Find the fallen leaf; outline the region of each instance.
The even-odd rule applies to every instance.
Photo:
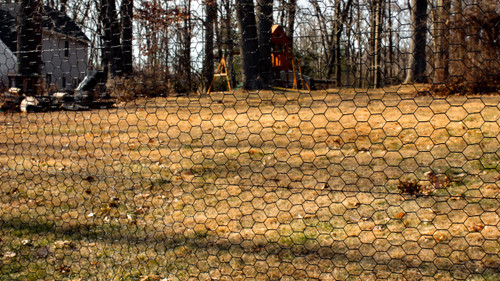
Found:
[[[400,212],[399,214],[398,212],[395,216],[395,218],[399,219],[403,218],[406,214],[405,212]]]
[[[484,225],[482,224],[474,224],[476,225],[472,225],[470,228],[471,232],[480,232],[484,227]]]
[[[96,181],[96,178],[92,176],[89,176],[83,179],[86,180],[90,182],[92,182]]]
[[[145,212],[144,208],[140,208],[142,207],[135,209],[134,212],[136,214],[144,214],[146,211]]]

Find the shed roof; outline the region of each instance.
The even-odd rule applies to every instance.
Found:
[[[50,31],[72,37],[89,42],[90,41],[80,27],[68,15],[48,6],[44,6],[42,14],[42,28],[47,31]],[[17,49],[16,41],[17,39],[17,33],[16,28],[17,22],[16,18],[17,14],[17,4],[2,4],[0,7],[0,38],[14,53]]]
[[[58,10],[45,6],[44,11],[42,24],[42,28],[53,31],[87,41],[90,41],[82,30],[73,19],[72,19],[67,15]]]

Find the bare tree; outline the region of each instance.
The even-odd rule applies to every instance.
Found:
[[[293,42],[294,33],[295,29],[295,25],[297,10],[297,0],[277,0],[277,23],[285,28],[285,32],[287,37]],[[293,47],[293,43],[289,47],[291,50]]]
[[[273,0],[257,0],[257,11],[258,27],[259,59],[258,69],[260,77],[262,80],[263,86],[265,87],[269,86],[272,82],[273,74],[272,68],[271,49],[271,32],[273,21],[272,17],[273,7]]]
[[[217,15],[217,4],[216,0],[205,0],[205,5],[206,15],[204,23],[205,35],[205,54],[203,71],[204,75],[204,85],[209,85],[212,79],[213,79],[214,71],[214,26]]]
[[[191,91],[193,86],[192,84],[191,61],[191,53],[192,35],[193,37],[192,31],[193,27],[191,15],[191,10],[192,0],[187,0],[184,7],[183,26],[181,32],[181,39],[180,62],[180,73],[181,83],[184,83],[184,85],[187,85],[186,91]]]
[[[113,77],[122,75],[123,66],[121,54],[120,35],[120,25],[117,16],[116,5],[115,0],[100,0],[100,11],[99,16],[102,30],[101,39],[103,48],[102,49],[102,63],[105,73],[109,73]]]
[[[354,10],[352,7],[349,12],[348,21],[346,24],[346,34],[347,38],[345,50],[346,63],[346,85],[351,86],[353,86],[353,83],[351,82],[352,70],[353,65],[355,60],[355,58],[352,54],[353,45],[352,34],[353,28],[354,14]]]
[[[60,4],[59,8],[62,13],[66,13],[67,12],[68,4],[68,0],[61,0],[60,3]]]
[[[449,63],[448,42],[450,39],[450,34],[448,24],[450,20],[451,0],[436,0],[436,4],[433,11],[434,37],[434,48],[433,52],[434,60],[433,59],[434,67],[434,72],[433,83],[438,84],[445,83],[448,78],[449,72]]]
[[[387,25],[388,31],[388,45],[387,49],[388,53],[388,58],[387,65],[388,69],[387,73],[391,79],[391,80],[394,79],[394,31],[392,15],[392,4],[393,6],[392,0],[388,0],[390,1],[387,1],[387,15],[386,17],[388,21],[388,27]]]
[[[297,0],[289,0],[289,3],[287,3],[286,8],[287,19],[286,32],[287,37],[290,39],[291,45],[289,46],[290,50],[293,50],[293,45],[295,26],[296,15],[297,5]]]
[[[361,11],[360,7],[361,5],[360,0],[357,0],[357,21],[356,26],[357,32],[358,52],[358,57],[357,55],[358,63],[357,65],[358,69],[358,87],[363,87],[363,83],[366,79],[363,79],[363,50],[362,45],[363,39],[362,41],[361,22]]]
[[[450,60],[449,73],[452,77],[457,76],[463,74],[463,67],[461,67],[464,56],[465,50],[465,42],[466,34],[460,23],[465,21],[464,20],[462,0],[454,0],[453,7],[453,16],[451,19],[451,23],[450,28],[452,28],[452,34],[450,37],[449,48],[450,48],[449,52]]]
[[[258,87],[257,81],[258,75],[258,62],[259,60],[258,39],[256,21],[254,9],[254,5],[252,0],[236,0],[236,11],[240,36],[240,45],[242,58],[243,82],[244,89],[257,89]]]
[[[404,83],[406,84],[416,82],[424,82],[427,80],[425,75],[426,65],[426,55],[427,21],[427,0],[411,0],[410,8],[411,14],[411,23],[412,35],[410,43],[410,51],[408,65],[407,75]]]
[[[315,11],[315,15],[318,21],[320,27],[323,45],[324,49],[326,50],[327,62],[326,77],[331,77],[335,70],[336,74],[337,84],[341,84],[341,40],[345,24],[347,20],[348,14],[352,6],[353,0],[348,0],[345,2],[341,0],[335,0],[334,4],[335,8],[335,18],[333,19],[333,27],[329,27],[328,24],[332,20],[328,19],[320,5],[318,0],[309,0]]]
[[[20,76],[16,84],[19,85],[22,83],[29,83],[29,85],[24,85],[23,89],[29,93],[33,93],[38,82],[39,75],[41,74],[42,60],[41,54],[42,38],[41,13],[42,8],[40,2],[36,0],[23,0],[19,2],[17,24],[18,28],[17,35],[17,56],[18,72]]]
[[[376,88],[381,87],[381,56],[382,52],[381,48],[382,42],[382,25],[384,5],[384,0],[374,0],[372,4],[372,27],[371,50],[372,58],[371,67],[372,85]]]
[[[122,0],[120,12],[121,16],[121,48],[122,62],[123,68],[122,73],[126,76],[132,74],[133,70],[133,14],[134,5],[133,4],[134,0]]]

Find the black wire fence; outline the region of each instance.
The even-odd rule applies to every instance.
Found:
[[[0,280],[500,280],[500,40],[500,9],[497,1],[447,0],[347,0],[269,1],[263,0],[161,1],[103,0],[95,1],[0,1],[0,80],[2,111],[0,115]]]

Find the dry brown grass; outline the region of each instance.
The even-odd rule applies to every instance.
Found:
[[[339,280],[363,278],[454,279],[465,277],[498,279],[500,226],[499,219],[500,96],[464,96],[436,97],[416,94],[429,88],[424,85],[368,90],[321,91],[309,93],[275,91],[220,93],[204,96],[156,98],[120,104],[116,109],[75,112],[57,112],[28,114],[4,113],[0,114],[0,234],[0,277],[10,279],[149,280],[164,278],[170,280],[251,279],[274,280]],[[397,187],[400,180],[410,180],[431,188],[428,196],[401,195]]]

